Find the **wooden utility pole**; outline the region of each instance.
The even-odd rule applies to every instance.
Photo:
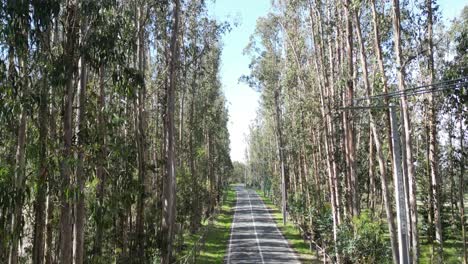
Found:
[[[244,175],[244,182],[245,186],[243,187],[247,188],[247,170],[249,162],[249,154],[247,148],[245,150],[245,158]]]
[[[408,238],[407,227],[408,222],[405,208],[406,200],[402,171],[400,139],[398,131],[398,124],[395,111],[395,105],[390,103],[390,113],[393,149],[394,171],[393,169],[394,175],[395,193],[397,208],[398,235],[399,245],[399,264],[406,264],[410,263],[409,256]]]

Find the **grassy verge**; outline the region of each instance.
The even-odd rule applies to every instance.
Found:
[[[458,263],[462,263],[462,244],[461,240],[447,239],[444,242],[444,255],[443,259],[444,263],[452,264]],[[435,263],[435,261],[431,260],[432,245],[424,241],[421,244],[421,252],[420,263]]]
[[[265,204],[271,211],[272,217],[275,221],[278,227],[288,241],[291,247],[300,255],[300,259],[302,263],[319,263],[316,258],[313,252],[311,252],[309,248],[309,244],[302,239],[299,229],[295,227],[293,223],[289,221],[283,226],[283,220],[281,212],[272,202],[262,191],[257,190],[257,192],[263,200]]]
[[[463,263],[463,243],[461,237],[461,231],[459,226],[455,227],[445,227],[443,235],[444,239],[443,244],[443,259],[444,263],[452,264],[459,263]],[[433,250],[433,245],[427,241],[427,235],[420,231],[420,238],[421,252],[420,263],[436,263],[431,258]],[[468,193],[464,195],[465,208],[465,222],[468,216],[468,210],[466,210],[468,206]],[[450,219],[450,214],[448,210],[446,210],[443,215],[443,219]],[[458,216],[459,218],[458,210],[456,210],[455,215],[457,221],[459,221]]]
[[[212,223],[204,222],[203,226],[206,232],[204,241],[200,243],[201,250],[196,258],[195,263],[206,264],[214,264],[223,263],[224,256],[225,256],[230,235],[231,224],[233,219],[233,214],[232,207],[234,207],[236,202],[236,193],[231,187],[227,191],[225,199],[221,208],[218,214],[215,218]],[[187,247],[187,250],[192,250],[199,239],[201,234],[196,234],[194,235],[190,235],[185,238],[185,243]],[[181,254],[182,256],[189,253],[186,251]]]

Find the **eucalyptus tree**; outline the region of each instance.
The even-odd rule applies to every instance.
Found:
[[[57,19],[58,13],[59,2],[52,1],[46,4],[32,3],[33,13],[32,17],[34,26],[37,31],[35,40],[38,46],[36,53],[36,63],[40,70],[41,79],[38,84],[39,86],[38,119],[39,140],[38,163],[37,193],[34,204],[34,211],[35,215],[34,220],[33,250],[32,263],[44,263],[44,257],[46,214],[47,181],[51,170],[47,156],[50,141],[48,140],[49,136],[49,95],[52,66],[50,62],[51,58],[51,34],[53,26],[53,21]]]
[[[463,264],[468,262],[466,230],[466,197],[465,199],[467,184],[466,169],[467,153],[466,149],[467,143],[467,133],[466,128],[467,126],[468,112],[466,108],[468,100],[466,89],[463,88],[463,85],[459,85],[456,89],[447,91],[442,112],[449,113],[453,113],[453,119],[446,120],[454,126],[455,131],[458,126],[458,140],[455,133],[449,130],[449,136],[453,133],[453,137],[454,141],[458,141],[458,146],[454,146],[450,157],[455,163],[456,170],[449,172],[458,174],[458,181],[455,183],[458,187],[457,199],[459,215],[459,223],[458,228],[462,244],[462,250]],[[459,18],[455,19],[448,32],[447,37],[449,41],[454,43],[452,50],[454,56],[453,60],[444,61],[445,66],[442,71],[444,80],[449,80],[462,78],[468,74],[465,66],[468,60],[468,56],[465,51],[468,44],[468,8],[464,7]]]
[[[410,242],[413,263],[418,263],[421,241],[419,234],[423,227],[436,225],[436,240],[442,241],[444,206],[443,199],[450,196],[453,205],[455,173],[454,164],[453,141],[441,140],[445,132],[435,133],[442,123],[450,122],[450,117],[439,112],[437,94],[429,95],[428,121],[416,110],[423,109],[425,101],[421,101],[422,96],[407,95],[410,84],[425,83],[432,85],[445,67],[440,62],[447,52],[442,43],[443,33],[434,29],[442,29],[435,1],[418,1],[414,7],[405,2],[394,1],[390,4],[373,1],[272,1],[272,12],[258,21],[257,30],[246,49],[252,57],[251,74],[243,79],[261,92],[261,102],[257,116],[250,129],[247,169],[247,175],[254,186],[260,187],[276,202],[281,201],[278,191],[280,157],[274,156],[278,151],[276,112],[280,112],[282,139],[288,177],[288,215],[311,237],[311,243],[319,247],[318,254],[326,260],[345,262],[361,259],[358,248],[369,230],[363,230],[360,221],[380,222],[385,213],[384,225],[374,225],[376,233],[386,227],[390,239],[372,243],[380,248],[365,257],[374,260],[392,252],[394,263],[399,261],[396,221],[393,210],[392,180],[388,176],[396,165],[392,160],[393,150],[388,111],[385,107],[392,100],[400,100],[400,107],[404,149],[402,166],[406,179],[404,183]],[[275,111],[274,87],[280,88],[279,111]],[[422,225],[418,223],[418,213],[427,216]],[[323,229],[324,220],[320,217],[329,217],[328,228]],[[360,106],[381,107],[373,110],[360,109]],[[438,257],[448,253],[439,247]],[[417,203],[428,205],[417,209]],[[460,101],[450,106],[459,108]],[[443,181],[444,175],[450,178],[449,182]],[[447,164],[443,157],[452,157]],[[426,123],[428,135],[423,134]],[[455,135],[452,126],[450,134]]]
[[[10,118],[16,119],[17,123],[13,125],[12,138],[15,145],[10,150],[14,155],[10,161],[10,171],[13,176],[10,183],[13,188],[12,197],[10,201],[11,210],[7,213],[2,214],[3,221],[7,222],[5,226],[7,231],[4,236],[9,238],[8,249],[8,263],[18,263],[19,260],[18,251],[19,244],[22,237],[23,220],[22,211],[26,197],[25,193],[26,189],[25,183],[26,179],[26,145],[27,127],[29,116],[28,109],[31,105],[28,99],[30,95],[31,81],[28,77],[31,69],[29,66],[30,56],[30,22],[28,14],[29,4],[24,2],[7,2],[2,13],[4,23],[6,23],[5,28],[2,33],[4,38],[7,57],[5,61],[7,63],[5,90],[11,90],[3,95],[8,100],[8,94],[13,94],[13,100],[18,101],[11,104],[12,109],[4,109],[11,113]]]
[[[171,184],[164,189],[171,201],[170,236],[186,234],[179,227],[187,224],[191,214],[195,233],[204,217],[210,217],[219,201],[232,167],[229,155],[228,115],[219,77],[222,33],[230,27],[208,17],[205,4],[197,1],[171,2],[167,1],[151,2],[142,0],[128,1],[71,1],[1,1],[0,10],[2,60],[0,66],[1,107],[0,146],[0,258],[15,263],[23,259],[37,263],[103,263],[111,260],[117,263],[149,263],[161,258],[162,249],[169,247],[164,258],[168,262],[174,262],[174,252],[180,248],[179,241],[174,246],[162,242],[164,234],[161,221],[163,217],[162,180],[170,176]],[[193,83],[187,113],[191,118],[174,118],[178,110],[175,102],[180,102],[179,91],[189,83]],[[175,190],[175,183],[189,180],[197,183],[195,193]],[[176,174],[184,165],[181,161],[191,156],[191,175]],[[176,17],[181,21],[192,21],[189,28],[175,26]],[[187,209],[195,196],[198,204],[193,211]],[[192,147],[187,150],[184,138],[190,138]],[[175,132],[180,131],[181,141],[177,142]],[[196,6],[190,20],[190,6]],[[174,168],[170,174],[165,173],[165,168]],[[188,62],[183,69],[182,57]],[[173,152],[166,156],[165,147]],[[171,146],[164,140],[172,138]],[[181,47],[188,47],[190,52],[183,51]]]
[[[270,14],[269,16],[258,21],[256,33],[260,45],[252,41],[246,49],[252,54],[251,72],[251,76],[244,76],[244,80],[248,82],[250,86],[262,92],[264,99],[267,103],[265,105],[274,116],[275,124],[275,137],[279,162],[281,181],[280,190],[282,197],[281,199],[282,203],[283,225],[287,220],[287,200],[288,202],[287,192],[290,180],[288,173],[286,147],[283,131],[283,113],[282,109],[284,92],[282,89],[280,68],[277,66],[282,64],[281,50],[282,48],[281,37],[278,30],[280,26],[278,19],[274,14]]]

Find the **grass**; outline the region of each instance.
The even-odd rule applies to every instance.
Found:
[[[444,242],[444,253],[443,262],[449,264],[462,263],[462,256],[461,252],[462,244],[461,240],[456,240],[452,239],[446,239]],[[421,242],[421,252],[420,263],[436,263],[433,261],[431,261],[431,257],[432,245],[426,242]]]
[[[309,244],[303,241],[300,235],[300,231],[294,226],[292,222],[289,222],[283,227],[281,212],[262,191],[257,190],[257,192],[269,208],[273,210],[272,215],[282,233],[287,239],[294,250],[301,255],[301,259],[303,263],[318,263],[313,253],[309,249]],[[462,248],[461,235],[457,234],[457,235],[452,234],[444,239],[444,254],[443,259],[444,263],[449,264],[462,263]],[[420,238],[421,248],[420,263],[434,263],[431,259],[432,244],[427,243],[427,239],[422,236]],[[468,206],[468,193],[464,200],[466,209]],[[465,210],[465,215],[468,215],[468,210]]]
[[[275,221],[278,227],[288,241],[291,247],[294,251],[300,255],[300,259],[302,263],[321,263],[316,258],[314,254],[310,250],[308,242],[304,242],[301,236],[299,229],[295,227],[293,223],[289,221],[283,226],[283,220],[281,212],[272,202],[262,191],[257,190],[257,192],[262,199],[267,207],[271,210],[272,217]]]
[[[204,264],[215,264],[223,263],[224,257],[226,253],[228,243],[230,236],[230,231],[233,218],[233,214],[232,207],[234,207],[236,202],[236,196],[235,191],[230,187],[227,192],[222,205],[218,214],[211,223],[205,222],[202,224],[203,228],[206,232],[204,242],[201,242],[201,250],[197,256],[195,263]],[[193,235],[189,235],[185,238],[186,250],[180,254],[182,256],[188,254],[193,248],[199,239],[201,234],[197,234]]]
[[[444,263],[450,264],[462,263],[463,258],[462,254],[462,250],[463,246],[461,236],[461,231],[458,229],[452,230],[448,230],[450,229],[445,227],[443,237],[444,235],[443,247],[443,257]],[[420,263],[430,263],[434,262],[431,259],[432,245],[427,242],[427,237],[420,237],[421,243],[421,252]],[[465,194],[464,198],[465,206],[465,222],[467,218],[468,213],[466,209],[468,206],[468,194]],[[445,218],[449,218],[448,212],[446,212],[446,215],[442,216]],[[458,217],[458,210],[455,215]]]
[[[224,199],[224,201],[219,213],[212,223],[204,222],[203,226],[207,231],[204,244],[194,263],[205,264],[223,263],[230,235],[230,231],[234,213],[232,209],[235,205],[236,201],[236,195],[233,189],[229,188]],[[290,221],[284,226],[282,222],[282,215],[280,211],[264,193],[257,191],[267,207],[271,210],[272,217],[276,222],[278,227],[288,241],[293,250],[299,254],[302,263],[319,263],[314,254],[309,249],[309,244],[302,239],[299,229]],[[461,242],[458,238],[448,237],[444,242],[444,263],[461,263]],[[431,263],[431,245],[427,243],[425,239],[421,236],[421,254],[420,263]],[[200,237],[200,233],[193,235],[187,235],[185,238],[186,250],[181,252],[180,256],[187,254],[194,246],[196,242]]]

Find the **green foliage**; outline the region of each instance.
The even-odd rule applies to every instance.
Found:
[[[323,207],[311,208],[310,217],[312,217],[312,222],[313,224],[312,229],[314,237],[312,238],[323,245],[328,245],[332,243],[333,239],[333,221],[332,210],[330,204],[325,204]]]
[[[385,231],[384,227],[379,220],[372,216],[372,212],[364,211],[358,216],[353,218],[351,223],[345,223],[339,226],[338,239],[338,250],[344,254],[352,263],[391,263],[391,254],[389,242],[385,237]]]
[[[233,215],[233,208],[236,202],[236,195],[234,190],[229,186],[224,197],[222,206],[218,214],[212,222],[205,221],[203,224],[202,232],[188,237],[187,244],[187,250],[182,252],[180,260],[191,259],[195,259],[194,263],[198,263],[202,264],[209,263],[223,263],[227,248],[226,246],[229,240]],[[204,239],[200,239],[202,235]]]
[[[450,80],[464,78],[458,82],[466,81],[466,77],[468,74],[468,55],[466,51],[468,48],[468,6],[465,6],[461,13],[461,17],[455,20],[448,34],[452,43],[454,44],[454,50],[452,51],[455,55],[453,59],[445,62],[443,74],[443,80]],[[449,111],[452,109],[456,109],[458,113],[458,118],[462,118],[467,125],[468,123],[468,115],[466,109],[468,106],[468,89],[466,85],[461,84],[454,89],[450,89],[445,92],[446,98],[445,110]]]

